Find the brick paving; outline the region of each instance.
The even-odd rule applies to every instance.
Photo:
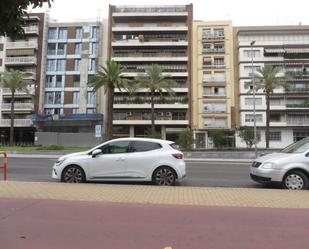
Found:
[[[90,183],[84,184],[68,184],[57,182],[48,183],[38,182],[16,182],[12,181],[4,182],[0,182],[0,198],[42,199],[49,200],[76,201],[119,203],[152,204],[176,205],[211,206],[232,207],[247,207],[280,208],[309,208],[309,204],[308,191],[294,191],[274,189],[257,189],[235,188],[216,188],[194,187],[182,187],[178,186],[172,187],[164,187],[144,185],[127,185],[105,184],[94,184]]]

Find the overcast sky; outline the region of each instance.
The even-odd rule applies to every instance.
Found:
[[[194,20],[203,20],[207,21],[214,20],[232,20],[234,26],[259,25],[297,25],[300,23],[309,25],[309,0],[296,0],[292,1],[278,0],[258,0],[254,1],[246,0],[193,0],[189,1],[185,0],[143,0],[69,0],[54,0],[50,12],[50,17],[59,21],[71,21],[83,19],[97,19],[99,8],[101,18],[107,18],[108,14],[108,4],[119,5],[149,5],[154,4],[159,5],[170,4],[168,5],[181,4],[186,4],[193,3],[194,13]]]

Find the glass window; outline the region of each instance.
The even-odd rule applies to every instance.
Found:
[[[54,93],[52,92],[46,92],[45,95],[45,104],[53,104],[54,97]]]
[[[252,114],[245,114],[245,122],[254,122],[254,115]],[[264,121],[262,119],[262,114],[257,114],[255,115],[256,119],[256,122],[260,122]]]
[[[250,97],[249,98],[245,98],[245,105],[253,105],[254,101],[254,99]],[[258,105],[262,105],[262,98],[255,98],[255,104]]]
[[[47,71],[55,71],[56,67],[56,61],[57,60],[49,59],[47,61]]]
[[[270,131],[269,134],[269,141],[281,141],[281,132],[279,131]]]
[[[98,27],[94,26],[92,27],[91,28],[91,33],[90,37],[93,38],[97,38],[98,34]]]
[[[59,28],[58,33],[58,39],[67,39],[67,28]]]
[[[103,146],[101,149],[103,154],[110,154],[123,153],[127,153],[129,150],[129,141],[116,141],[118,142],[113,142]]]
[[[75,49],[74,53],[77,54],[81,54],[81,49],[82,51],[81,47],[82,49],[82,44],[80,43],[76,43],[75,45]]]
[[[162,148],[162,146],[158,143],[151,142],[145,141],[134,141],[131,147],[130,151],[133,152],[142,152],[154,150]]]
[[[73,104],[78,104],[79,98],[79,92],[73,92]]]
[[[95,71],[96,69],[96,63],[95,59],[89,59],[88,67],[88,71]]]
[[[73,75],[73,87],[80,87],[80,75]]]
[[[56,43],[50,43],[52,44],[48,44],[47,54],[50,55],[55,55],[56,53]]]
[[[57,55],[65,55],[66,53],[66,48],[67,44],[65,43],[58,43],[58,46]]]
[[[83,34],[82,27],[76,27],[75,32],[75,38],[77,39],[81,39],[82,37],[82,32]]]
[[[62,86],[62,75],[57,75],[56,78],[56,88],[61,88]]]
[[[52,88],[53,86],[53,84],[55,76],[51,76],[50,75],[46,76],[45,88]]]
[[[87,104],[95,105],[96,101],[96,96],[95,92],[88,92],[88,95]]]
[[[61,92],[55,92],[55,100],[54,104],[61,104],[62,101],[60,100],[62,99],[61,96],[62,96]]]
[[[57,71],[65,71],[65,66],[66,60],[57,60]]]
[[[97,54],[98,47],[98,43],[90,43],[90,45],[89,54],[93,55]]]
[[[79,59],[75,59],[74,62],[74,71],[80,71],[80,64],[81,60]]]
[[[72,108],[72,114],[77,114],[79,109],[80,108]]]
[[[57,39],[57,29],[55,28],[49,28],[48,33],[48,39]]]

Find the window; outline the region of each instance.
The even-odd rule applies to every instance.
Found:
[[[59,28],[58,33],[58,39],[67,39],[67,28]]]
[[[48,39],[57,39],[57,29],[55,28],[49,28],[48,33]]]
[[[253,90],[253,85],[252,81],[247,81],[245,82],[244,83],[244,88],[249,90]]]
[[[98,27],[94,26],[90,28],[92,29],[91,30],[90,37],[93,38],[97,38],[98,36]]]
[[[224,37],[224,29],[214,29],[214,34],[215,36]]]
[[[96,63],[95,59],[89,59],[88,70],[89,71],[95,71],[96,69]]]
[[[62,103],[61,98],[62,100],[61,96],[62,96],[61,92],[55,92],[55,100],[54,104],[61,104]]]
[[[79,98],[79,92],[73,92],[73,104],[78,104]]]
[[[80,43],[76,43],[75,45],[75,49],[74,53],[77,54],[81,54],[81,52],[82,44]]]
[[[81,60],[79,59],[75,59],[74,62],[74,71],[80,71],[80,64]]]
[[[254,115],[252,114],[245,114],[245,122],[254,122]],[[256,122],[260,122],[264,121],[262,119],[262,114],[257,114],[255,115],[256,119]]]
[[[57,60],[57,67],[56,71],[65,71],[65,67],[66,61],[64,60]]]
[[[80,75],[73,75],[73,87],[80,87]]]
[[[281,141],[281,132],[279,131],[270,131],[269,134],[269,141]]]
[[[50,76],[46,76],[45,88],[52,88],[53,86],[53,84],[55,76],[52,76],[48,75]]]
[[[75,38],[77,39],[81,39],[82,37],[82,27],[76,27],[75,32]]]
[[[48,59],[47,62],[47,71],[55,71],[56,65],[56,60],[54,60]]]
[[[94,105],[96,104],[96,97],[95,92],[88,92],[87,104]]]
[[[203,107],[204,112],[208,113],[213,111],[213,108],[211,103],[207,103],[205,104],[204,105],[204,109]]]
[[[162,146],[158,143],[143,141],[134,141],[130,150],[132,152],[142,152],[154,150],[162,148]]]
[[[53,104],[54,97],[54,93],[52,92],[46,92],[45,95],[45,104]]]
[[[58,43],[58,46],[57,55],[65,55],[66,53],[66,46],[68,46],[64,43]]]
[[[214,58],[214,65],[221,66],[225,65],[224,64],[224,58]]]
[[[56,88],[61,88],[62,86],[62,75],[57,75],[56,78]]]
[[[204,44],[203,47],[203,53],[205,53],[210,52],[211,48],[211,45],[209,44]]]
[[[249,97],[250,98],[245,98],[245,105],[252,105],[253,107],[254,99],[250,97]],[[255,105],[262,105],[262,98],[255,98]]]
[[[90,47],[89,52],[90,55],[96,55],[98,51],[98,43],[90,43]]]
[[[203,28],[202,32],[202,36],[209,36],[211,34],[211,30],[208,28]]]
[[[260,66],[252,66],[254,67],[250,66],[244,66],[244,71],[247,76],[251,76],[253,72],[255,74],[260,68]]]
[[[260,57],[260,50],[245,50],[243,51],[244,57],[252,58],[259,57]]]
[[[48,44],[47,54],[50,55],[56,55],[56,44],[54,43],[50,44]]]
[[[72,114],[77,114],[79,109],[80,108],[72,108]]]
[[[113,142],[103,146],[101,149],[103,154],[111,154],[122,153],[126,153],[130,150],[128,150],[129,146],[129,141],[116,141],[118,142]]]
[[[219,112],[222,113],[226,112],[226,108],[227,110],[226,105],[225,103],[216,103],[215,102],[214,107],[215,112]]]
[[[214,95],[223,96],[225,95],[225,88],[223,87],[214,87]]]

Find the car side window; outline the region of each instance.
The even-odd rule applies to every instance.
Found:
[[[107,144],[100,148],[101,149],[103,154],[112,154],[123,153],[127,153],[128,151],[129,145],[129,141],[115,141],[117,142],[112,142],[108,144]]]
[[[131,148],[131,152],[142,152],[154,150],[162,148],[162,146],[158,143],[154,142],[142,141],[134,141],[132,144]]]

